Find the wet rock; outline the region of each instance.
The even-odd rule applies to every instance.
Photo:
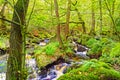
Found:
[[[78,57],[85,59],[89,59],[90,58],[86,55],[87,53],[87,51],[83,51],[85,52],[77,52],[74,54]]]
[[[45,46],[47,44],[44,42],[40,42],[39,45],[41,46]]]
[[[29,74],[29,75],[28,79],[32,80],[31,79],[35,80],[36,76],[37,78],[37,73],[34,71],[33,73]]]
[[[50,64],[49,64],[43,68],[42,67],[40,74],[39,72],[40,80],[56,80],[62,75],[65,73],[68,65],[69,64],[65,63],[65,59],[62,58],[64,57],[59,57],[57,60]]]
[[[0,48],[0,55],[2,55],[6,54],[6,50]]]
[[[45,40],[41,40],[39,43],[40,46],[44,46],[51,40],[47,39],[43,39]]]
[[[87,47],[77,44],[77,47],[76,45],[74,49],[75,51],[76,52],[84,52],[89,50]]]
[[[102,56],[102,52],[98,52],[98,53],[89,54],[88,57],[89,55],[90,59],[98,59]]]
[[[45,66],[45,70],[46,68],[47,70],[53,66],[61,63],[65,63],[65,59],[62,59],[64,58],[60,56],[57,60]],[[42,70],[42,69],[41,68],[41,70]]]
[[[49,39],[44,39],[44,42],[47,43],[51,40]]]

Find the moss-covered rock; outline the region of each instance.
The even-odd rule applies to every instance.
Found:
[[[109,65],[103,62],[102,62],[95,60],[90,60],[92,61],[87,61],[79,68],[72,70],[59,78],[58,80],[120,80],[120,73],[111,68]]]
[[[45,46],[36,46],[34,50],[34,54],[37,64],[39,68],[43,67],[52,62],[56,60],[59,56],[63,55],[58,47],[59,45],[59,43],[57,42],[52,42],[50,43]],[[43,63],[43,61],[44,61],[44,62]]]
[[[37,65],[39,68],[43,67],[52,62],[52,59],[44,54],[36,54],[35,56],[37,64]],[[44,62],[43,63],[43,61],[44,61]]]

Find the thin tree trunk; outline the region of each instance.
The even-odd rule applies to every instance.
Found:
[[[112,26],[112,31],[113,29],[112,33],[116,33],[117,29],[116,31],[116,26],[115,21],[113,17],[114,11],[114,7],[112,7],[112,12],[110,9],[108,4],[106,0],[105,0],[105,4],[109,13],[109,15],[111,19],[113,25]],[[115,1],[114,2],[115,4]],[[119,35],[119,34],[118,33],[118,35]]]
[[[61,48],[63,45],[62,40],[60,34],[60,24],[59,15],[58,8],[58,4],[57,0],[54,0],[55,11],[57,20],[57,38],[59,42]]]
[[[71,0],[68,0],[68,4],[66,17],[66,21],[65,34],[65,38],[67,39],[69,32],[69,26],[70,16],[70,12],[71,4]]]
[[[116,0],[114,0],[112,6],[112,14],[114,17],[115,5]]]
[[[51,0],[51,16],[52,26],[54,26],[54,22],[53,24],[54,21],[53,20],[53,0]]]
[[[24,70],[23,70],[25,66],[23,68],[23,66],[25,62],[25,60],[23,60],[23,58],[25,55],[25,53],[22,53],[23,51],[22,52],[23,48],[23,35],[22,37],[23,26],[25,26],[25,18],[28,6],[29,0],[19,0],[15,3],[17,4],[14,6],[14,11],[12,21],[18,23],[19,23],[19,25],[11,23],[13,24],[11,24],[11,28],[10,41],[9,39],[10,45],[10,49],[8,61],[7,65],[7,69],[6,80],[25,80],[26,77],[24,73]]]
[[[102,2],[103,1],[99,0],[99,4],[100,14],[100,35],[102,32]]]
[[[83,33],[86,33],[85,23],[83,19],[81,17],[80,13],[77,8],[78,7],[75,7],[77,3],[77,0],[75,4],[72,3],[72,4],[75,8],[75,10],[77,13],[80,24],[82,24]]]
[[[91,27],[90,34],[94,34],[95,32],[95,15],[94,6],[95,8],[94,4],[94,0],[92,0],[92,7],[91,5],[92,10],[91,8],[92,14],[92,23]]]
[[[81,17],[80,13],[76,7],[75,10],[77,12],[78,18],[82,25],[83,33],[86,33],[85,23]]]

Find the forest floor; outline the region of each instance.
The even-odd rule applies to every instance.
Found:
[[[94,38],[90,38],[81,44],[79,44],[79,40],[77,41],[71,41],[65,44],[65,49],[63,50],[59,49],[59,44],[58,42],[51,39],[52,38],[47,38],[41,39],[37,38],[38,34],[34,34],[34,36],[37,36],[37,37],[29,36],[27,39],[26,44],[27,51],[26,52],[26,66],[28,70],[28,75],[27,80],[65,80],[66,78],[69,80],[120,80],[120,59],[119,55],[120,51],[119,52],[120,44],[119,46],[120,43],[107,38],[103,38],[98,40]],[[0,40],[0,80],[5,80],[6,67],[8,54],[5,54],[7,50],[9,45],[8,42],[8,38],[4,37],[5,38],[1,37]],[[73,76],[69,76],[72,74],[73,74]],[[85,78],[87,75],[87,79]]]

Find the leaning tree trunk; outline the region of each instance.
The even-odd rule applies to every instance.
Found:
[[[81,17],[80,13],[76,7],[75,6],[75,10],[77,13],[79,21],[82,25],[83,33],[86,33],[85,23],[83,19]]]
[[[57,20],[57,38],[59,42],[61,48],[63,45],[62,40],[60,34],[60,24],[59,15],[58,8],[58,4],[57,0],[54,0],[55,11]]]
[[[65,39],[67,39],[69,32],[69,26],[70,16],[70,12],[71,4],[71,0],[68,0],[68,4],[66,17],[66,21],[65,34]]]
[[[116,34],[120,40],[120,36],[117,30],[116,25],[114,18],[113,14],[114,16],[114,12],[115,4],[116,0],[114,0],[112,6],[112,11],[110,8],[107,0],[105,0],[105,4],[107,9],[109,13],[110,19],[111,17],[112,25],[112,37],[114,33],[115,34]]]
[[[7,69],[6,80],[25,80],[25,74],[22,72],[24,72],[23,68],[24,69],[23,63],[24,65],[25,61],[26,60],[23,60],[24,55],[25,57],[25,53],[21,53],[24,51],[22,51],[23,47],[23,40],[22,36],[23,26],[25,26],[25,18],[28,6],[29,0],[19,0],[15,3],[17,4],[14,6],[14,11],[12,21],[16,23],[16,24],[11,23],[11,28],[10,41],[9,39],[10,45],[9,56],[7,65]]]

